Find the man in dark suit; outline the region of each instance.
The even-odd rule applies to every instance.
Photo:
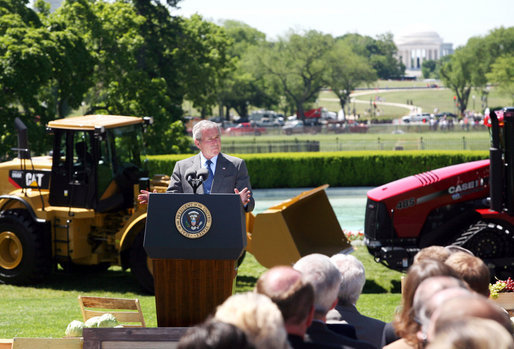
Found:
[[[277,305],[281,312],[284,320],[284,324],[288,337],[289,344],[295,349],[318,349],[341,348],[338,346],[332,346],[319,343],[306,342],[304,337],[307,329],[312,322],[314,311],[314,291],[312,285],[303,279],[302,273],[289,266],[277,266],[270,269],[261,275],[257,281],[255,289],[256,292],[267,296]]]
[[[341,277],[340,273],[336,267],[327,256],[321,254],[315,253],[303,257],[294,264],[293,268],[299,271],[303,274],[307,281],[313,285],[315,298],[314,303],[315,310],[313,320],[306,333],[308,341],[342,347],[346,346],[358,349],[376,349],[376,347],[370,343],[365,341],[353,339],[330,330],[325,322],[328,311],[335,307],[337,300],[337,296],[341,281]]]
[[[356,303],[360,296],[366,280],[364,266],[358,259],[351,255],[337,254],[330,258],[340,272],[342,280],[338,294],[338,302],[335,308],[329,311],[327,315],[327,324],[334,323],[347,323],[351,325],[355,328],[358,339],[369,342],[379,348],[382,347],[382,334],[386,325],[383,321],[369,317],[360,314],[356,307]]]
[[[193,189],[186,179],[185,176],[186,171],[192,169],[196,171],[202,168],[206,168],[209,173],[208,179],[198,188],[197,193],[201,194],[220,193],[235,193],[239,195],[242,203],[246,212],[249,212],[253,210],[255,202],[251,194],[251,186],[247,168],[245,163],[242,159],[221,153],[221,131],[218,125],[212,121],[202,120],[193,127],[193,139],[196,146],[200,149],[200,153],[192,157],[178,161],[175,165],[167,191],[177,193],[192,193]],[[138,198],[139,202],[143,204],[148,202],[149,191],[142,190]]]

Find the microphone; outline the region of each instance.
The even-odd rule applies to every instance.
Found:
[[[197,181],[198,183],[198,181],[195,169],[194,168],[190,168],[185,172],[184,177],[189,184],[190,184],[192,188],[195,194],[198,187]]]
[[[205,168],[201,168],[196,172],[197,178],[198,179],[200,180],[200,184],[207,180],[209,173],[207,169]]]
[[[187,169],[184,176],[187,182],[188,181],[191,185],[191,181],[194,179],[196,179],[196,171],[192,168]]]

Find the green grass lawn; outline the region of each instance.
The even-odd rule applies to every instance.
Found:
[[[137,284],[129,272],[125,272],[118,268],[111,267],[107,272],[95,274],[69,274],[55,273],[49,276],[45,282],[33,287],[23,287],[7,285],[0,285],[0,338],[27,337],[62,337],[69,322],[73,320],[82,320],[79,305],[77,299],[78,295],[101,296],[127,298],[139,298],[148,328],[157,326],[154,297],[142,293]],[[390,270],[379,264],[375,263],[364,247],[358,246],[353,254],[362,261],[366,268],[367,280],[363,293],[357,305],[360,311],[366,315],[387,321],[391,320],[396,308],[400,303],[400,281],[401,273]],[[248,253],[240,268],[237,279],[236,292],[242,292],[252,290],[257,279],[266,269],[256,262],[255,258]]]
[[[223,136],[222,145],[222,151],[226,151],[234,145],[241,144],[252,144],[264,146],[270,143],[277,143],[284,142],[293,143],[297,141],[320,141],[320,151],[363,150],[392,150],[397,146],[401,146],[406,150],[489,150],[489,133],[485,130],[464,132],[460,131],[448,132],[417,132],[420,126],[411,125],[407,133],[407,127],[405,133],[400,134],[392,133],[392,128],[387,129],[388,132],[360,134],[345,133],[341,134],[299,134],[290,136],[270,133],[278,130],[271,130],[269,134],[258,136]],[[229,154],[235,151],[228,150]]]
[[[436,107],[440,112],[447,112],[458,113],[453,101],[454,92],[449,89],[443,88],[430,88],[432,89],[389,91],[384,91],[378,92],[374,90],[356,92],[367,94],[355,97],[357,103],[352,103],[351,108],[356,108],[356,113],[361,115],[362,118],[371,118],[367,111],[370,107],[370,100],[380,97],[384,102],[388,102],[406,104],[407,100],[411,100],[415,106],[421,107],[423,112],[428,113],[433,113]],[[398,107],[382,105],[378,102],[378,109],[380,109],[380,114],[377,119],[392,119],[401,117],[410,113],[409,109]],[[324,107],[331,111],[337,112],[341,108],[334,93],[329,91],[322,91],[316,104],[317,107]],[[505,106],[510,105],[511,101],[509,98],[499,95],[496,89],[492,89],[488,97],[488,106]],[[483,112],[479,93],[472,92],[468,102],[467,109],[479,112]],[[407,83],[413,82],[404,82],[398,87],[405,87]],[[475,102],[474,107],[472,96],[475,95]]]

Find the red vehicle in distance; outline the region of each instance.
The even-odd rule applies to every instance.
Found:
[[[248,122],[243,122],[245,123],[241,123],[234,127],[230,127],[225,130],[225,134],[233,136],[234,135],[255,135],[257,136],[266,133],[266,128],[262,127],[259,127],[255,126]]]

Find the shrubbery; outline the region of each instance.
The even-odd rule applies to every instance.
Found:
[[[336,187],[345,186],[377,186],[411,175],[451,165],[488,158],[488,152],[484,151],[379,151],[375,152],[365,151],[348,151],[346,152],[296,153],[244,154],[235,155],[245,159],[250,173],[252,188],[261,188],[312,187],[325,184]],[[151,175],[156,174],[166,174],[171,175],[175,162],[190,156],[190,154],[182,155],[169,155],[149,156],[148,161],[148,167]]]

